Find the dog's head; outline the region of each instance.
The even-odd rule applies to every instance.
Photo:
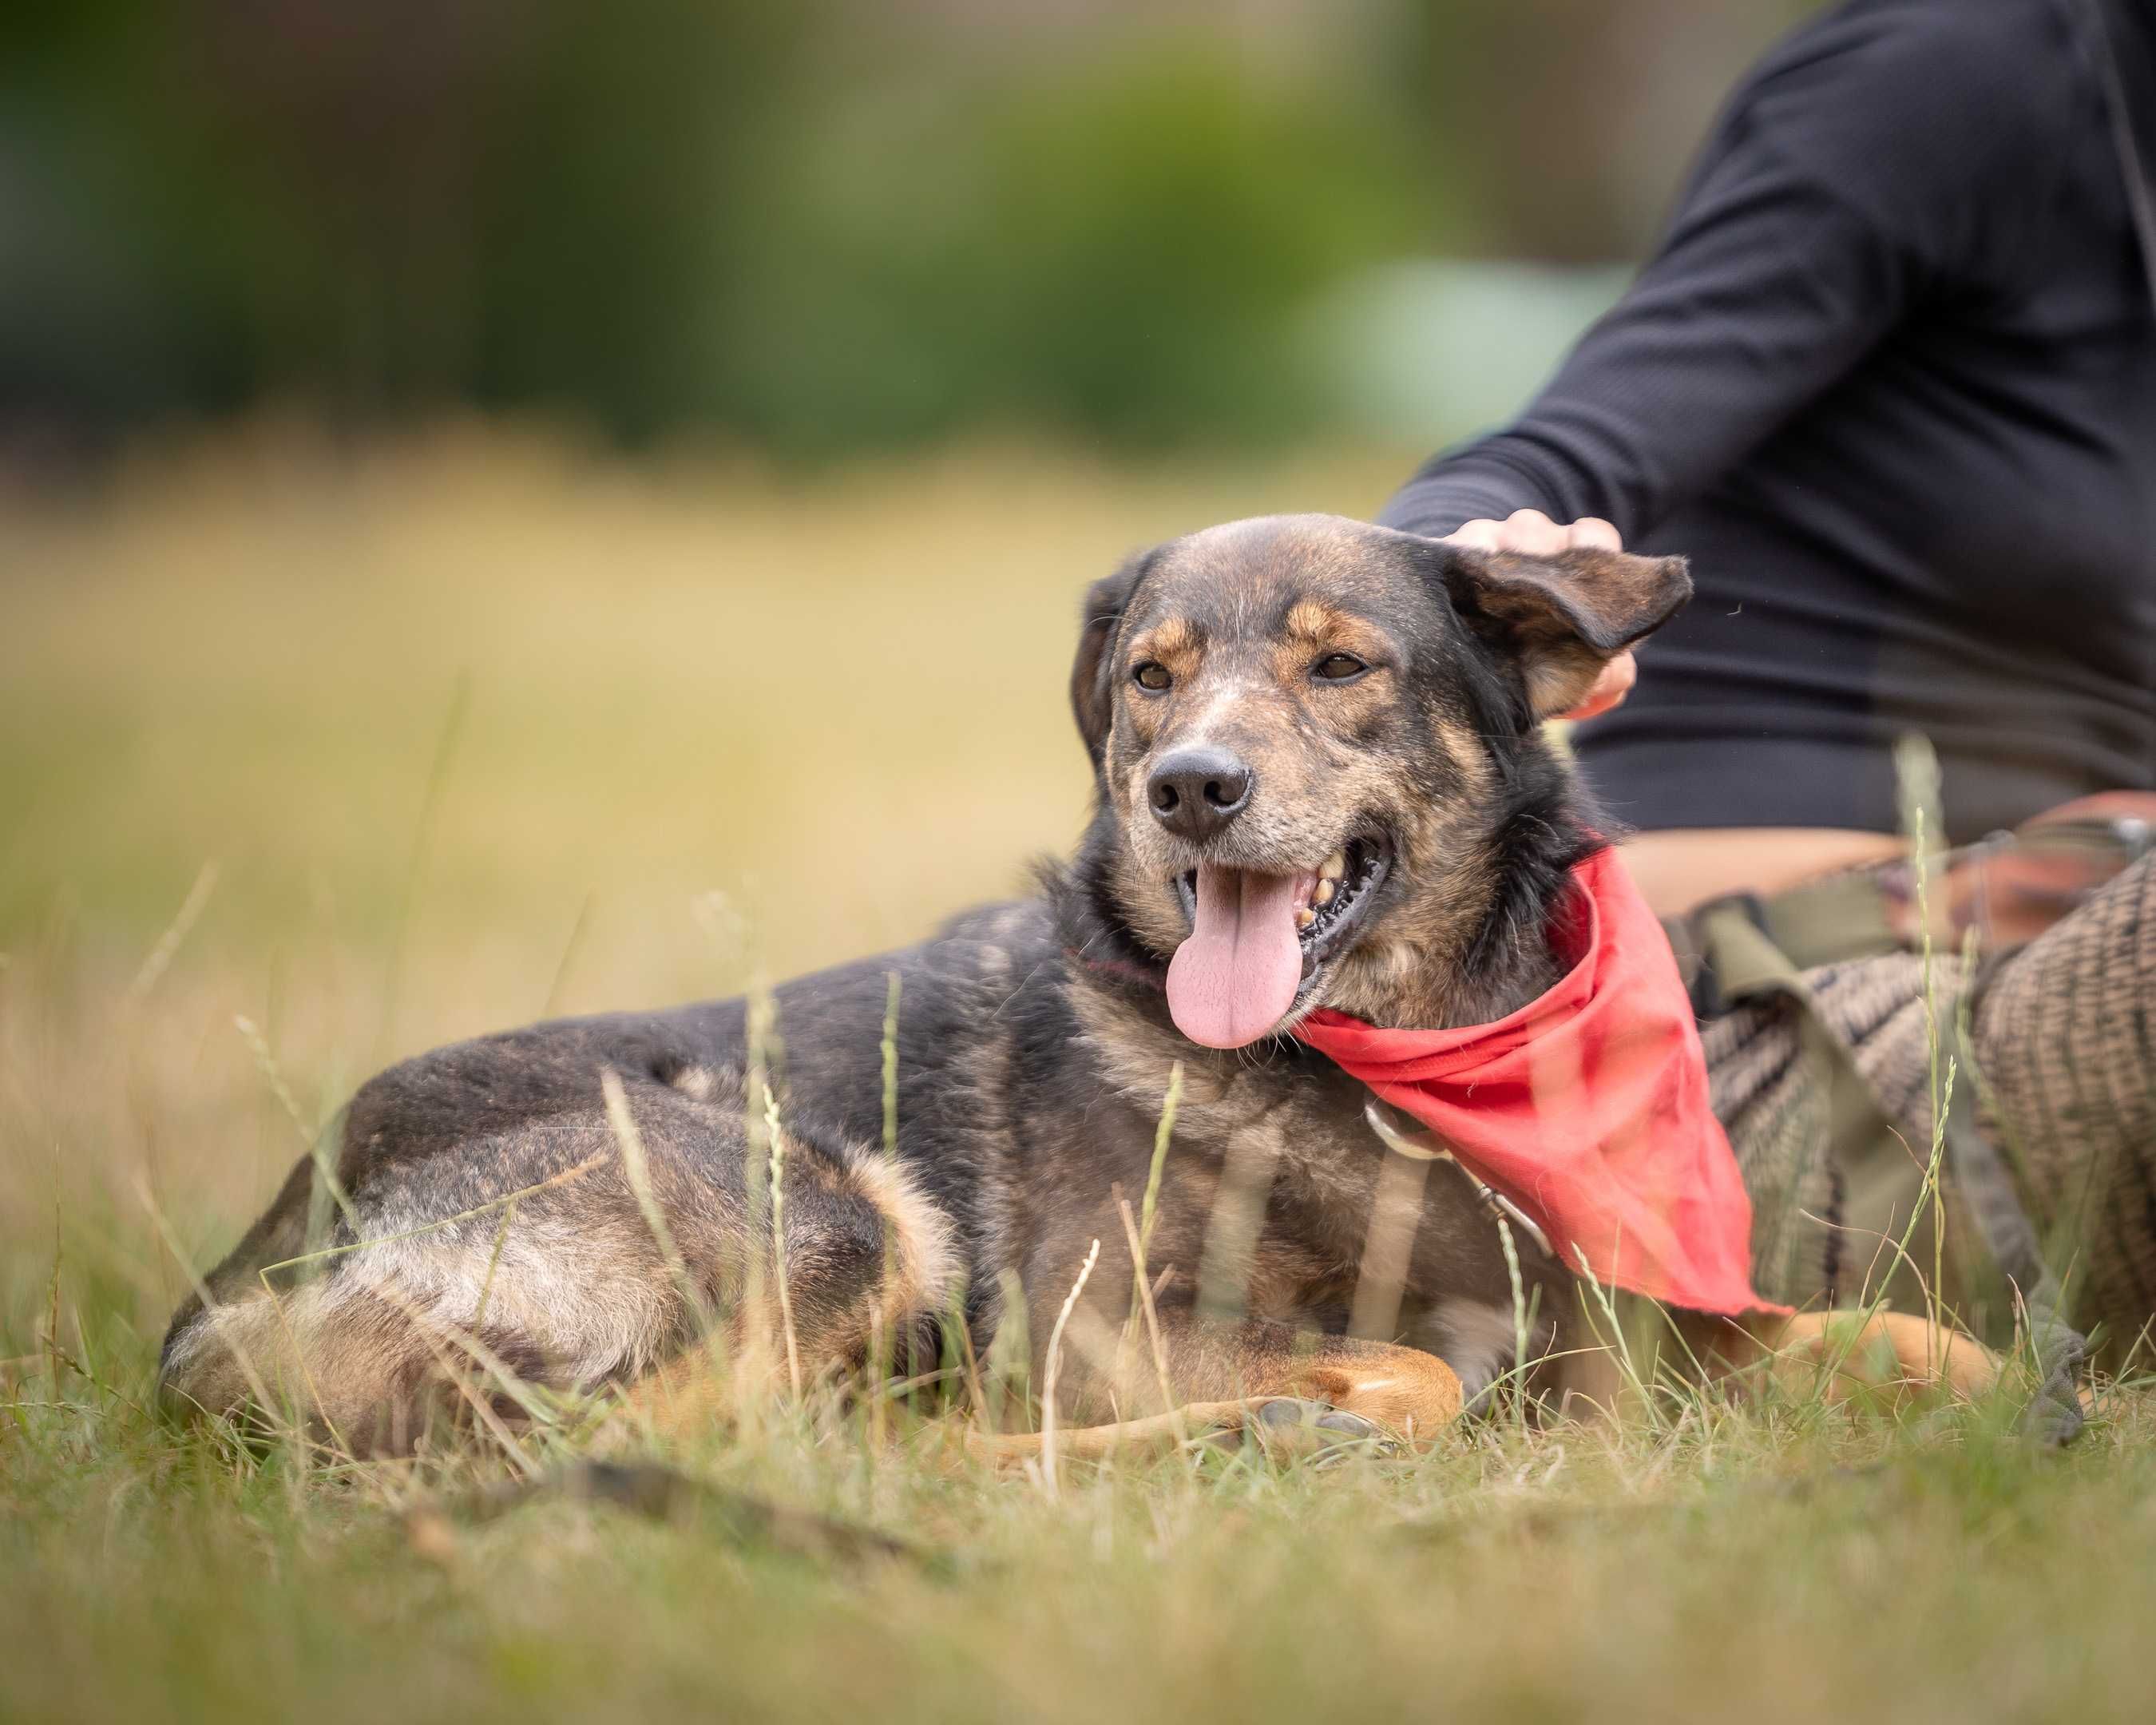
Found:
[[[1096,766],[1100,798],[1086,858],[1096,892],[1136,945],[1168,966],[1168,1003],[1180,1031],[1202,1045],[1234,1048],[1285,1030],[1306,1009],[1329,1004],[1382,1024],[1435,1023],[1499,906],[1507,846],[1522,824],[1560,818],[1567,781],[1539,726],[1580,700],[1609,659],[1674,615],[1691,591],[1682,562],[1583,549],[1548,559],[1471,550],[1327,516],[1241,521],[1173,542],[1134,560],[1091,592],[1070,688],[1078,724]]]

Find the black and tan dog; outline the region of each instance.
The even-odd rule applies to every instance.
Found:
[[[1609,656],[1666,621],[1689,593],[1681,562],[1582,551],[1548,561],[1464,549],[1327,516],[1235,522],[1137,558],[1089,594],[1070,693],[1097,779],[1097,810],[1078,854],[1027,901],[965,914],[924,945],[789,983],[775,995],[783,1263],[770,1263],[768,1214],[750,1204],[751,1030],[742,1001],[553,1023],[444,1048],[377,1076],[351,1102],[332,1188],[303,1159],[266,1214],[172,1325],[160,1380],[168,1404],[226,1413],[271,1396],[356,1447],[403,1444],[447,1372],[473,1362],[557,1388],[622,1384],[662,1422],[709,1420],[722,1404],[711,1350],[690,1346],[706,1313],[721,1312],[737,1358],[790,1332],[798,1374],[858,1368],[872,1343],[963,1322],[979,1347],[1021,1315],[1036,1361],[1096,1240],[1099,1258],[1065,1327],[1065,1417],[1158,1415],[1162,1394],[1209,1404],[1289,1397],[1409,1432],[1446,1423],[1517,1352],[1512,1286],[1492,1215],[1456,1168],[1430,1168],[1403,1227],[1381,1225],[1387,1156],[1357,1081],[1281,1033],[1320,1004],[1383,1025],[1436,1029],[1496,1019],[1556,979],[1548,928],[1569,870],[1592,843],[1541,721],[1575,702]],[[1172,1065],[1187,1071],[1149,1251],[1161,1346],[1122,1346],[1134,1266],[1117,1199],[1142,1192]],[[1570,1348],[1568,1279],[1528,1251],[1539,1347]],[[1918,1320],[1884,1322],[1887,1373],[1937,1371],[1943,1353]],[[1726,1360],[1823,1335],[1815,1317],[1754,1337],[1728,1325],[1702,1338]],[[885,1150],[884,1024],[890,973],[898,973],[896,1155]],[[1989,1376],[1989,1358],[1964,1339],[1950,1366],[1964,1386]]]

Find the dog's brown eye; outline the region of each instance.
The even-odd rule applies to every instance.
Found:
[[[1144,661],[1134,667],[1132,675],[1133,681],[1141,688],[1156,692],[1168,689],[1173,679],[1165,667],[1155,661]]]
[[[1351,655],[1337,653],[1321,660],[1312,669],[1312,675],[1321,680],[1340,682],[1353,680],[1369,669],[1366,664]]]

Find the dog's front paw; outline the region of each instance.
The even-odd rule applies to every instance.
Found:
[[[1464,1399],[1460,1380],[1450,1367],[1434,1355],[1406,1347],[1358,1344],[1354,1353],[1343,1358],[1309,1363],[1296,1372],[1289,1387],[1295,1393],[1323,1403],[1342,1412],[1362,1416],[1413,1444],[1425,1444],[1460,1416]]]
[[[1399,1454],[1402,1447],[1396,1438],[1372,1420],[1322,1402],[1292,1396],[1270,1397],[1250,1406],[1243,1428],[1269,1451],[1286,1455],[1318,1455],[1334,1456],[1352,1453],[1385,1455]]]

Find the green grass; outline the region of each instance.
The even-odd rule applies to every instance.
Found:
[[[382,1059],[535,1015],[720,993],[917,936],[951,909],[1018,886],[1026,856],[1069,842],[1086,784],[1060,693],[1078,592],[1126,549],[1190,525],[1268,506],[1370,507],[1399,463],[1133,475],[998,453],[792,487],[716,464],[639,472],[470,433],[347,462],[239,443],[141,465],[92,498],[13,503],[0,514],[0,1720],[766,1717],[2030,1719],[2148,1717],[2147,1625],[2156,1609],[2156,1396],[2117,1390],[2071,1452],[2030,1453],[1996,1407],[1880,1418],[1694,1394],[1623,1428],[1466,1426],[1422,1455],[1320,1467],[1235,1451],[1070,1469],[1060,1492],[957,1456],[947,1423],[843,1410],[827,1395],[672,1459],[694,1476],[905,1537],[930,1563],[808,1555],[707,1513],[666,1524],[558,1499],[481,1522],[454,1509],[503,1463],[478,1445],[435,1465],[336,1468],[171,1435],[143,1413],[157,1333],[187,1281],[152,1213],[197,1265],[234,1238],[310,1131]]]

